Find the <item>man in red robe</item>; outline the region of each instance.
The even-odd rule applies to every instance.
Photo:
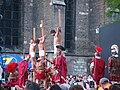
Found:
[[[108,66],[109,80],[111,81],[115,81],[119,82],[120,80],[120,71],[119,73],[120,69],[120,59],[118,55],[119,48],[118,45],[114,44],[111,46],[111,55],[108,59]]]
[[[18,63],[14,62],[12,63],[11,63],[6,66],[6,70],[9,74],[8,80],[8,84],[6,84],[5,83],[4,88],[8,88],[13,86],[13,87],[19,83],[17,83],[18,77],[18,71],[15,69],[18,67]]]
[[[102,48],[98,47],[96,47],[96,49],[97,53],[96,51],[94,55],[96,56],[92,59],[92,61],[91,66],[93,75],[93,79],[94,79],[97,85],[99,85],[99,80],[104,77],[105,71],[105,61],[100,57],[100,53],[102,50]]]
[[[41,80],[46,78],[45,75],[45,62],[46,64],[45,60],[40,59],[40,61],[39,59],[36,63],[36,79]],[[37,83],[38,83],[38,82],[37,81]]]
[[[27,73],[28,69],[28,62],[30,58],[30,55],[28,54],[23,61],[22,60],[19,64],[18,73],[19,71],[18,81],[18,85],[20,88],[24,88],[25,86],[25,84],[28,79],[28,71]]]
[[[67,68],[66,62],[66,58],[62,55],[62,50],[66,50],[60,45],[56,46],[57,48],[56,58],[53,62],[55,66],[56,70],[55,72],[57,73],[53,76],[53,81],[59,84],[62,84],[66,82]]]

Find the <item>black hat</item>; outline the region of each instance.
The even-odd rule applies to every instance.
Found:
[[[42,60],[43,59],[39,58],[35,61],[38,62]]]
[[[57,45],[56,48],[58,48],[62,50],[63,51],[65,51],[65,48],[63,46],[59,45]]]

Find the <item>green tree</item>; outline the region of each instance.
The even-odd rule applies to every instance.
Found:
[[[115,11],[116,12],[120,13],[120,0],[106,0],[107,5],[106,16],[108,17],[112,17],[112,15]]]

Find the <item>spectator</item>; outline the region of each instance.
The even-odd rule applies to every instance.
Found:
[[[70,86],[69,84],[61,84],[60,87],[62,90],[69,90]]]
[[[0,85],[2,82],[2,76],[3,70],[0,64]]]
[[[54,85],[52,86],[51,86],[49,90],[62,90],[58,85]]]
[[[69,83],[71,85],[73,85],[75,83],[75,79],[72,77],[71,76]]]
[[[28,81],[28,82],[26,86],[25,90],[40,90],[40,88],[38,84],[34,82]]]
[[[90,89],[87,79],[86,81],[86,77],[85,75],[82,79],[82,81],[80,81],[79,80],[78,85],[81,85],[84,89],[85,90],[90,90]]]
[[[113,85],[112,84],[109,90],[120,90],[120,85],[116,84]]]
[[[89,83],[90,89],[91,90],[95,90],[96,87],[97,89],[97,86],[91,75],[89,75],[87,79]]]
[[[98,90],[110,90],[108,89],[112,86],[111,85],[108,79],[106,78],[101,78],[99,82],[101,87],[98,88]]]
[[[82,86],[80,85],[73,85],[75,86],[71,86],[69,90],[84,90]]]

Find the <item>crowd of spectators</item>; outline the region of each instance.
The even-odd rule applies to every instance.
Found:
[[[86,75],[82,76],[75,76],[69,75],[68,77],[67,75],[67,80],[66,80],[67,82],[63,84],[60,85],[54,84],[46,90],[120,90],[120,85],[118,84],[111,84],[109,80],[106,78],[104,78],[100,79],[99,84],[99,86],[96,85],[94,80],[93,79],[91,75],[85,76]],[[36,83],[31,81],[27,81],[29,82],[26,84],[25,90],[45,90],[45,89]],[[5,90],[2,88],[2,84],[0,87],[0,90]],[[15,90],[19,90],[21,89],[17,89]],[[9,90],[11,90],[10,88]]]

